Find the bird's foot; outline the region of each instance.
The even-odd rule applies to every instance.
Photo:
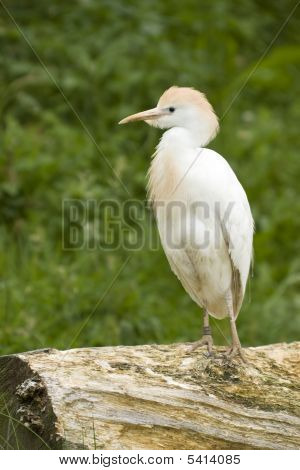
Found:
[[[214,356],[213,355],[212,349],[213,347],[213,340],[211,334],[204,334],[202,338],[194,343],[190,348],[189,352],[193,352],[200,347],[205,346],[207,346],[207,353],[208,357]]]
[[[231,361],[233,358],[238,357],[243,361],[241,362],[247,363],[244,353],[240,344],[234,344],[226,351],[225,356],[225,358]]]

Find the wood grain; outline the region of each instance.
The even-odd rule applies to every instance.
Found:
[[[0,357],[0,385],[2,400],[0,420],[0,445],[5,448],[18,448],[138,449],[300,449],[300,343],[278,344],[244,350],[249,364],[245,365],[236,360],[232,363],[225,361],[221,347],[213,359],[206,358],[202,349],[190,354],[188,344],[156,345],[73,349],[65,351],[45,350]]]

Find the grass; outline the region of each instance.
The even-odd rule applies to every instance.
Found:
[[[70,229],[69,213],[63,211],[63,200],[99,201],[112,200],[124,204],[129,197],[117,178],[122,180],[134,200],[144,201],[147,167],[160,133],[145,126],[118,127],[117,122],[127,114],[153,106],[164,89],[173,84],[193,86],[206,92],[220,117],[256,65],[294,5],[291,1],[275,3],[242,0],[238,5],[233,0],[199,4],[196,0],[165,2],[99,2],[92,0],[88,2],[53,1],[48,6],[35,1],[19,3],[11,2],[7,6],[93,138],[89,135],[2,8],[0,23],[1,54],[0,61],[0,215],[1,219],[0,236],[0,345],[2,354],[44,347],[67,348],[110,285],[116,274],[130,254],[130,260],[75,341],[73,346],[93,346],[194,340],[198,338],[201,325],[201,312],[191,301],[171,272],[161,247],[153,252],[146,243],[139,251],[117,246],[120,233],[112,214],[90,215],[80,227],[96,227],[88,239],[97,244],[96,249],[64,250],[62,243],[62,219]],[[211,145],[229,161],[247,191],[256,223],[254,274],[238,322],[241,340],[246,346],[300,339],[299,248],[299,129],[300,109],[296,98],[299,94],[299,17],[294,14],[222,121],[220,134]],[[152,232],[157,235],[155,223],[147,208],[141,210],[142,223],[138,236]],[[218,322],[221,332],[214,326],[215,342],[224,344],[228,333],[227,321]],[[129,238],[136,233],[136,220],[131,217],[120,225]],[[112,236],[115,244],[112,249],[103,249],[107,236]]]

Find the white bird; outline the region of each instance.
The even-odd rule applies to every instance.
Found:
[[[164,92],[155,108],[131,115],[121,120],[120,124],[141,120],[153,126],[166,129],[154,153],[149,172],[148,190],[155,212],[161,241],[171,268],[193,300],[204,309],[204,323],[202,339],[194,344],[192,350],[205,344],[210,355],[213,343],[209,323],[209,315],[219,319],[228,316],[230,321],[232,344],[226,355],[231,358],[237,355],[243,357],[241,346],[236,327],[236,320],[242,304],[251,262],[254,225],[250,207],[245,191],[227,161],[220,155],[214,151],[205,147],[216,135],[219,129],[218,119],[204,94],[192,88],[173,86]]]

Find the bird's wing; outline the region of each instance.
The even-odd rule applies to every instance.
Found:
[[[252,248],[254,224],[249,203],[245,192],[234,172],[226,160],[219,154],[209,149],[205,149],[203,153],[203,159],[199,161],[202,166],[202,172],[205,174],[206,184],[205,190],[208,194],[211,190],[211,199],[215,204],[215,216],[216,222],[219,222],[219,226],[228,250],[232,267],[232,292],[235,314],[237,317],[244,295],[252,257]]]
[[[235,316],[237,317],[243,300],[252,257],[252,250],[253,232],[254,226],[250,208],[246,195],[241,185],[238,182],[237,190],[235,196],[228,202],[227,206],[218,216],[222,233],[227,246],[232,268],[232,282],[231,286],[233,301],[233,305]]]

